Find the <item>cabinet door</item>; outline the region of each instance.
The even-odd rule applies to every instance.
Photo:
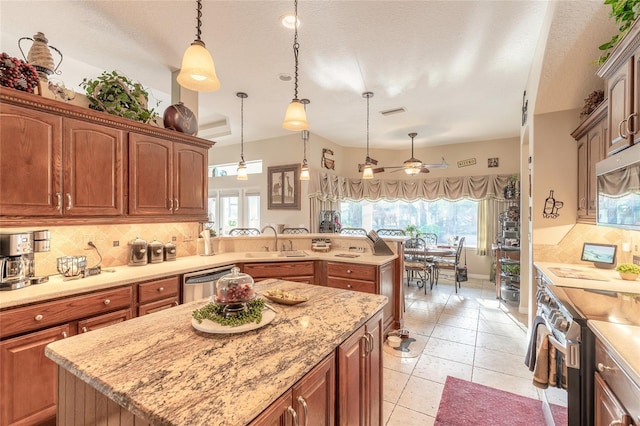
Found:
[[[606,148],[608,156],[628,146],[632,138],[629,134],[627,127],[627,122],[633,110],[633,94],[631,88],[632,69],[633,61],[631,60],[624,65],[607,81],[608,109],[608,123],[609,135]]]
[[[179,292],[179,276],[175,276],[143,283],[138,285],[138,298],[140,303],[142,304],[157,300],[170,298],[172,296],[177,296]]]
[[[589,180],[588,171],[589,164],[588,159],[589,148],[588,141],[588,136],[584,136],[578,144],[578,178],[577,187],[578,191],[577,194],[578,198],[577,207],[577,214],[578,218],[585,217],[587,214],[588,200],[588,184]]]
[[[339,395],[337,406],[338,411],[337,416],[337,421],[340,426],[358,425],[364,425],[366,403],[365,356],[364,358],[366,344],[365,331],[365,326],[360,328],[339,346],[337,350],[337,363],[338,375],[337,394]]]
[[[376,294],[376,287],[375,282],[358,280],[346,278],[342,278],[330,276],[327,279],[327,287],[338,288],[347,290],[351,290],[369,293]]]
[[[366,368],[366,375],[368,382],[366,398],[368,404],[366,408],[366,412],[368,419],[367,425],[378,426],[383,424],[383,371],[382,364],[383,326],[383,316],[381,312],[368,321],[366,325],[366,331],[370,340],[370,347],[365,366]]]
[[[605,119],[603,122],[599,124],[592,130],[588,134],[588,182],[587,186],[588,188],[586,212],[587,217],[591,218],[595,221],[596,214],[597,194],[596,167],[596,163],[604,158],[604,135]]]
[[[385,296],[388,298],[388,302],[383,309],[384,325],[384,329],[388,329],[398,314],[396,311],[396,306],[394,302],[395,298],[394,279],[395,272],[394,263],[391,262],[380,267],[379,278],[380,283],[379,284],[380,294]]]
[[[179,302],[177,296],[157,301],[141,305],[138,308],[138,316],[141,316],[157,312],[163,310],[178,306]]]
[[[631,419],[613,393],[607,385],[600,374],[596,371],[595,375],[594,392],[595,405],[594,409],[595,413],[595,417],[594,426],[607,426],[614,425],[627,426],[632,424]]]
[[[23,216],[58,216],[62,214],[62,118],[50,114],[6,104],[0,102],[0,214],[4,216],[18,215]]]
[[[129,132],[129,214],[146,216],[161,215],[171,215],[173,210],[173,183],[172,176],[173,146],[171,142],[149,136]]]
[[[66,324],[41,331],[6,340],[0,343],[0,389],[0,424],[4,425],[21,424],[37,424],[48,421],[55,422],[57,391],[57,365],[45,356],[44,351],[45,346],[70,334],[70,325]]]
[[[335,424],[335,356],[332,354],[319,364],[293,387],[292,402],[298,414],[298,424],[302,425],[319,426],[329,426]]]
[[[65,215],[81,216],[86,215],[118,216],[123,214],[123,148],[124,132],[119,130],[108,127],[73,119],[64,119],[64,194],[63,199]]]
[[[249,424],[249,426],[291,426],[293,423],[293,417],[291,403],[291,391],[287,391],[275,401],[264,411]]]
[[[207,170],[208,158],[208,150],[203,148],[180,143],[174,143],[174,165],[175,169],[174,194],[174,213],[181,215],[193,215],[206,216],[207,212],[208,184]]]
[[[78,322],[77,330],[77,334],[84,333],[128,320],[132,318],[131,309],[126,309],[86,319]]]

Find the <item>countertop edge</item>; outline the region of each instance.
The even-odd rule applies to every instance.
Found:
[[[640,327],[636,326],[610,323],[602,321],[592,320],[588,320],[587,325],[602,342],[611,353],[614,359],[619,363],[623,370],[638,387],[640,387],[640,371],[638,367],[640,363],[636,362],[636,365],[632,365],[627,357],[622,353],[619,342],[621,336],[611,336],[615,333],[614,328],[625,334],[632,335],[634,334],[640,336]],[[637,349],[640,349],[640,344],[637,344]],[[639,352],[635,351],[636,355]]]

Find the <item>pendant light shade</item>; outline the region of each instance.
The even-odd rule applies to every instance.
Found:
[[[244,100],[249,96],[243,92],[237,92],[235,95],[241,99],[241,158],[238,164],[237,173],[237,180],[248,180],[247,168],[244,160],[243,151],[243,139],[244,117]]]
[[[367,99],[367,110],[366,133],[366,157],[365,162],[363,168],[363,172],[362,179],[372,179],[374,174],[369,153],[369,99],[374,96],[373,92],[365,92],[361,95]]]
[[[309,131],[304,129],[301,133],[303,144],[303,160],[301,168],[300,177],[300,181],[306,180],[310,180],[310,176],[309,169],[306,157],[306,143],[309,138]],[[305,103],[309,103],[307,99]]]
[[[306,112],[304,106],[298,98],[298,56],[299,52],[298,33],[298,25],[294,25],[294,41],[293,45],[295,69],[294,80],[294,96],[286,111],[284,121],[282,127],[287,130],[296,131],[308,130],[309,126],[306,116]],[[294,0],[294,14],[295,18],[294,22],[298,23],[298,1]]]
[[[202,7],[201,0],[197,0],[197,29],[196,38],[186,50],[183,56],[181,68],[180,72],[177,77],[177,82],[183,87],[190,90],[208,92],[218,90],[220,86],[219,80],[216,74],[215,66],[212,57],[206,48],[205,44],[201,39],[201,27]]]

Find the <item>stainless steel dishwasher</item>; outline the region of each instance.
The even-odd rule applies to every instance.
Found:
[[[209,269],[197,271],[183,275],[182,284],[182,303],[185,303],[210,297],[213,294],[215,282],[221,277],[231,272],[231,270],[235,265],[232,264]]]

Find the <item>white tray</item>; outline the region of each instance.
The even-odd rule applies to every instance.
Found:
[[[193,327],[198,331],[215,334],[227,334],[240,333],[260,328],[269,323],[272,322],[276,315],[273,311],[267,309],[262,312],[262,321],[258,323],[253,322],[234,327],[230,326],[225,326],[207,319],[205,319],[200,323],[193,317],[191,321]]]

